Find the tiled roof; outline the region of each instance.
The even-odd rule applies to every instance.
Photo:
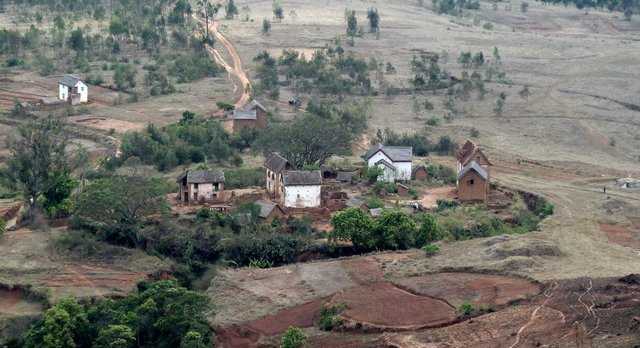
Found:
[[[178,177],[177,181],[183,181],[186,175],[187,184],[194,183],[222,183],[225,181],[224,172],[220,170],[189,170],[184,173]]]
[[[287,168],[288,162],[288,160],[280,155],[280,154],[274,152],[269,154],[265,157],[265,162],[264,166],[270,170],[274,172],[278,173]]]
[[[66,86],[71,87],[75,87],[78,82],[80,79],[79,77],[72,75],[66,75],[61,79],[60,79],[59,83]]]
[[[313,185],[322,185],[322,176],[320,170],[314,170],[312,171],[286,171],[283,176],[283,182],[285,186],[290,186]]]

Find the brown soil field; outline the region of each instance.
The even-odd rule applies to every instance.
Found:
[[[527,280],[511,277],[492,275],[465,273],[437,273],[423,276],[406,278],[394,281],[399,285],[413,293],[443,299],[456,308],[466,302],[472,303],[476,305],[496,307],[501,306],[537,295],[541,290],[541,286]]]
[[[23,293],[20,289],[0,289],[0,316],[15,315],[24,315],[37,314],[42,311],[42,305],[36,302],[26,299]]]
[[[627,247],[640,250],[640,231],[636,230],[631,226],[614,225],[601,223],[600,228],[606,235],[609,241],[609,242],[613,243]]]
[[[343,304],[347,308],[339,315],[348,322],[347,327],[357,327],[363,330],[377,330],[381,331],[398,330],[413,330],[443,325],[454,321],[456,317],[456,310],[446,302],[432,297],[415,295],[386,282],[346,289],[333,296],[331,304]]]

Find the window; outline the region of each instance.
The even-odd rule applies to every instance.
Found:
[[[193,184],[194,189],[198,189],[198,184],[196,183]]]
[[[468,184],[471,185],[475,184],[474,183],[474,180],[472,179],[470,180],[468,180]]]

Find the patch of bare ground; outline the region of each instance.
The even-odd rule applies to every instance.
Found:
[[[11,285],[15,284],[32,286],[33,288],[47,291],[49,301],[54,302],[65,296],[84,297],[103,297],[124,295],[133,289],[138,281],[144,280],[162,270],[168,269],[169,265],[159,259],[147,255],[142,252],[123,248],[111,247],[118,250],[111,250],[112,257],[88,258],[78,258],[59,253],[52,244],[54,238],[67,230],[63,229],[45,231],[22,228],[14,231],[7,231],[0,240],[0,283]]]
[[[456,317],[456,310],[451,305],[444,301],[433,297],[416,295],[387,282],[382,282],[346,289],[333,296],[330,303],[337,304],[342,304],[347,307],[340,315],[344,320],[343,329],[360,330],[367,332],[415,330],[430,327],[441,326],[454,321]]]
[[[632,226],[617,225],[601,223],[600,228],[606,235],[609,242],[628,247],[638,250],[640,250],[640,231]]]

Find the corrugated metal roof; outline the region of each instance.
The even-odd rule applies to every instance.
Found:
[[[368,160],[379,151],[382,151],[388,158],[394,162],[408,162],[412,161],[412,147],[394,146],[385,146],[381,144],[378,144],[369,149],[369,150],[365,155],[365,159]]]
[[[273,211],[277,206],[277,204],[272,202],[261,200],[259,200],[254,203],[260,207],[259,217],[263,218],[267,218]]]
[[[472,161],[468,164],[462,169],[458,175],[458,179],[462,178],[465,175],[470,171],[472,170],[478,173],[483,179],[487,180],[488,178],[488,174],[486,170],[475,161]]]
[[[66,75],[61,79],[60,79],[59,83],[66,86],[71,87],[75,87],[78,82],[79,80],[80,82],[80,78],[74,75]]]
[[[320,170],[314,170],[312,171],[286,171],[283,176],[283,182],[285,186],[290,186],[313,185],[322,185],[322,176]]]

